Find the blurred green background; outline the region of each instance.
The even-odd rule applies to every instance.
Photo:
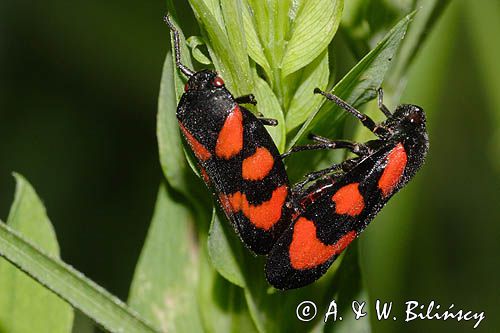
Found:
[[[161,19],[166,7],[162,1],[137,3],[132,1],[74,1],[50,0],[45,2],[1,2],[0,10],[0,217],[5,218],[15,190],[11,171],[20,172],[33,184],[44,201],[57,233],[63,259],[121,298],[126,299],[133,272],[147,229],[161,176],[157,155],[155,132],[156,103],[163,59],[168,45],[168,32]],[[401,102],[419,104],[427,111],[431,145],[427,163],[412,183],[392,200],[362,237],[364,278],[372,300],[394,301],[396,310],[403,310],[402,303],[407,300],[436,301],[445,309],[454,302],[455,308],[487,312],[477,331],[491,332],[500,327],[499,255],[500,249],[500,209],[497,202],[500,197],[500,45],[497,41],[500,31],[500,2],[492,0],[457,0],[450,3],[413,64]],[[451,321],[376,322],[372,317],[375,332],[471,331],[473,323]]]

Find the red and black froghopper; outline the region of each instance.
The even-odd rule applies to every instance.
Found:
[[[285,168],[277,148],[263,125],[277,125],[274,119],[258,118],[240,104],[246,103],[255,104],[253,94],[236,98],[225,88],[224,81],[212,69],[195,72],[181,63],[178,32],[167,15],[164,19],[173,33],[176,65],[188,79],[176,113],[181,131],[198,161],[201,174],[244,244],[256,254],[267,254],[278,238],[291,221],[290,187]]]
[[[423,163],[428,149],[428,140],[423,109],[414,105],[400,105],[393,114],[383,105],[381,90],[379,96],[379,107],[388,119],[379,125],[334,95],[316,90],[356,117],[377,136],[377,140],[360,143],[312,136],[316,144],[295,147],[289,152],[281,156],[263,125],[274,125],[274,120],[257,118],[238,103],[255,103],[252,95],[234,98],[214,71],[193,72],[181,63],[180,58],[178,33],[167,16],[165,20],[173,32],[176,63],[180,71],[188,77],[184,93],[178,106],[177,112],[180,128],[198,160],[200,169],[204,179],[213,192],[239,236],[248,247],[257,254],[268,254],[266,266],[266,276],[270,284],[279,289],[293,289],[312,283],[324,274],[338,256],[366,227],[392,196],[411,179]],[[357,156],[323,170],[311,173],[291,191],[286,173],[281,158],[293,152],[315,149],[339,149],[348,149]]]
[[[334,95],[316,89],[315,93],[322,94],[359,119],[363,124],[379,138],[365,143],[357,143],[341,140],[335,141],[313,135],[313,139],[320,143],[313,145],[296,147],[290,152],[322,148],[329,149],[344,148],[358,156],[326,169],[309,174],[304,181],[295,186],[294,191],[299,207],[293,218],[293,222],[286,230],[270,252],[266,265],[266,277],[270,284],[279,289],[290,289],[302,287],[313,282],[323,275],[342,252],[366,227],[394,194],[412,178],[423,163],[429,147],[425,115],[420,107],[413,105],[399,105],[393,114],[382,103],[382,91],[379,89],[379,107],[388,119],[377,125],[367,116],[361,113]],[[312,185],[303,190],[303,187],[312,181]]]

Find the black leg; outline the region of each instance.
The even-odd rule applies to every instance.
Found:
[[[322,177],[334,171],[341,170],[341,165],[342,163],[338,164],[334,164],[328,168],[313,172],[310,173],[305,175],[303,180],[295,184],[292,189],[293,193],[301,193],[303,190],[305,185]]]
[[[270,118],[266,118],[258,117],[258,119],[262,124],[266,126],[270,126],[274,127],[278,125],[278,121],[275,119]]]
[[[304,186],[311,182],[316,181],[320,179],[329,177],[334,180],[339,177],[345,172],[349,171],[352,167],[356,165],[360,158],[352,158],[354,159],[349,159],[342,162],[338,164],[334,164],[327,168],[317,171],[315,171],[305,175],[303,180],[298,183],[294,185],[292,190],[294,194],[299,194],[303,192]],[[331,175],[331,173],[337,171],[344,171],[339,173]]]
[[[318,88],[315,88],[314,91],[315,94],[320,94],[337,104],[341,108],[353,115],[360,120],[362,124],[376,135],[380,137],[386,136],[389,132],[385,128],[377,125],[371,118],[366,115],[361,113],[353,107],[338,97],[330,93],[324,92]]]
[[[173,24],[168,13],[163,18],[164,22],[168,25],[174,36],[175,61],[177,66],[182,73],[188,77],[190,77],[195,74],[192,70],[187,67],[181,62],[180,45],[179,35],[178,31]]]
[[[387,118],[390,118],[392,115],[388,108],[383,104],[383,91],[381,87],[378,90],[377,88],[378,98],[378,107],[384,114]]]
[[[340,149],[347,149],[353,153],[359,156],[365,155],[368,151],[368,148],[363,144],[353,142],[344,140],[331,140],[314,134],[310,134],[308,138],[319,143],[292,147],[290,150],[282,154],[280,158],[285,158],[291,154],[296,152],[314,150]]]
[[[245,95],[235,98],[235,101],[239,104],[249,104],[256,105],[257,103],[257,102],[254,95],[252,94],[247,94],[249,95]]]

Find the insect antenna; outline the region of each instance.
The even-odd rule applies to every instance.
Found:
[[[383,103],[383,90],[381,87],[377,89],[378,98],[377,103],[378,101],[378,107],[384,114],[387,118],[389,118],[393,115],[392,114],[389,110]]]
[[[190,69],[181,62],[180,44],[179,33],[172,22],[168,13],[163,18],[164,22],[168,25],[174,36],[174,41],[175,59],[176,65],[180,70],[182,73],[188,77],[190,77],[194,75],[194,71]]]

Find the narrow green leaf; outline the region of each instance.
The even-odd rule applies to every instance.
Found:
[[[245,36],[246,38],[248,55],[258,64],[262,67],[266,75],[269,79],[272,77],[270,65],[264,53],[264,49],[261,43],[256,30],[255,26],[253,13],[250,9],[247,3],[245,2],[242,9],[243,11],[243,24],[245,31]]]
[[[0,221],[0,255],[6,259],[37,281],[104,327],[111,332],[158,332],[152,326],[147,323],[121,301],[71,267],[60,260],[46,253],[25,239],[17,232]]]
[[[135,270],[134,276],[131,286],[128,303],[145,318],[159,327],[164,332],[202,332],[201,321],[196,310],[196,290],[199,274],[198,251],[195,239],[192,213],[167,186],[161,185],[158,194],[154,213],[145,243]]]
[[[270,66],[270,72],[268,75],[269,84],[275,93],[281,105],[284,105],[283,96],[283,90],[285,85],[281,79],[281,65],[287,42],[287,37],[294,14],[299,3],[291,0],[271,0],[267,1],[253,0],[247,0],[252,17],[254,26],[265,56]]]
[[[215,269],[225,278],[237,286],[244,287],[245,283],[238,258],[242,257],[241,245],[234,234],[233,230],[229,230],[221,223],[228,223],[225,221],[221,222],[215,210],[214,209],[208,239],[208,253],[211,261]]]
[[[291,29],[291,36],[286,47],[281,66],[283,78],[305,66],[311,62],[325,50],[335,34],[339,25],[341,19],[343,7],[343,0],[308,0],[301,3]]]
[[[193,57],[194,58],[200,63],[207,65],[210,65],[212,62],[198,47],[206,44],[200,36],[191,36],[186,41],[189,47],[191,48]]]
[[[248,58],[246,60],[246,65],[242,60],[240,55],[241,50],[233,50],[231,46],[232,42],[229,40],[224,26],[219,23],[204,0],[190,0],[190,3],[203,31],[206,35],[207,47],[211,55],[212,60],[217,70],[224,79],[230,91],[237,96],[250,93],[253,85],[251,81],[249,73]],[[235,10],[229,6],[231,13]]]
[[[333,89],[332,93],[338,96],[356,108],[376,96],[376,89],[381,86],[384,77],[390,66],[393,57],[401,42],[404,37],[410,21],[414,14],[414,12],[404,18],[397,24],[390,31],[378,44],[375,48],[371,51],[354,67],[349,72]],[[322,107],[316,112],[311,115],[291,141],[289,147],[293,146],[303,138],[312,130],[317,133],[328,137],[334,129],[333,123],[338,119],[342,111],[332,102],[324,102]]]
[[[326,89],[328,83],[330,71],[329,72],[328,52],[324,51],[314,62],[305,67],[299,81],[301,82],[291,101],[290,106],[286,115],[286,132],[289,132],[303,123],[313,112],[317,111],[322,104],[323,98],[320,96],[313,94],[314,88]]]
[[[222,10],[224,19],[227,36],[234,59],[230,59],[237,64],[235,75],[233,76],[237,78],[238,86],[242,80],[243,82],[243,88],[248,90],[250,92],[252,91],[253,83],[251,76],[244,26],[243,21],[243,9],[242,0],[220,0]]]
[[[258,0],[247,0],[251,16],[254,19],[252,23],[263,48],[264,53],[273,70],[276,71],[281,63],[287,40],[287,35],[290,28],[290,13],[294,5],[293,1],[289,0],[271,0],[263,2]]]
[[[220,5],[220,0],[203,0],[205,5],[209,10],[211,14],[217,21],[221,28],[225,30],[224,25],[224,20],[222,12]]]
[[[158,104],[157,123],[157,137],[160,161],[163,173],[169,184],[176,190],[183,194],[190,199],[191,203],[200,208],[200,203],[203,205],[206,198],[204,188],[201,184],[194,156],[185,149],[181,136],[176,115],[177,104],[184,90],[185,77],[175,68],[175,60],[171,52],[167,52],[162,74]],[[184,64],[192,68],[191,60],[189,56],[185,44],[181,42],[180,46],[182,50],[181,56]],[[180,39],[182,42],[183,36],[182,31],[179,29]],[[174,15],[170,16],[174,21]],[[193,176],[194,172],[198,177]]]
[[[280,104],[273,92],[266,81],[256,75],[255,76],[255,89],[254,93],[256,97],[258,110],[264,117],[271,118],[278,120],[278,126],[267,126],[266,128],[272,137],[276,145],[281,153],[284,149],[285,143],[285,121]]]
[[[171,53],[168,52],[164,64],[159,94],[157,120],[157,135],[160,163],[165,176],[171,186],[182,193],[188,194],[189,193],[185,186],[185,176],[188,171],[188,166],[183,149],[183,145],[176,116],[177,100],[174,85],[174,67]]]
[[[71,306],[45,288],[34,281],[4,259],[0,259],[0,330],[11,333],[22,332],[71,332],[74,314]],[[45,208],[32,187],[20,174],[14,174],[16,181],[16,189],[15,198],[8,217],[8,224],[13,228],[22,233],[33,242],[55,257],[59,257],[59,249],[55,233],[51,223],[46,214]]]

